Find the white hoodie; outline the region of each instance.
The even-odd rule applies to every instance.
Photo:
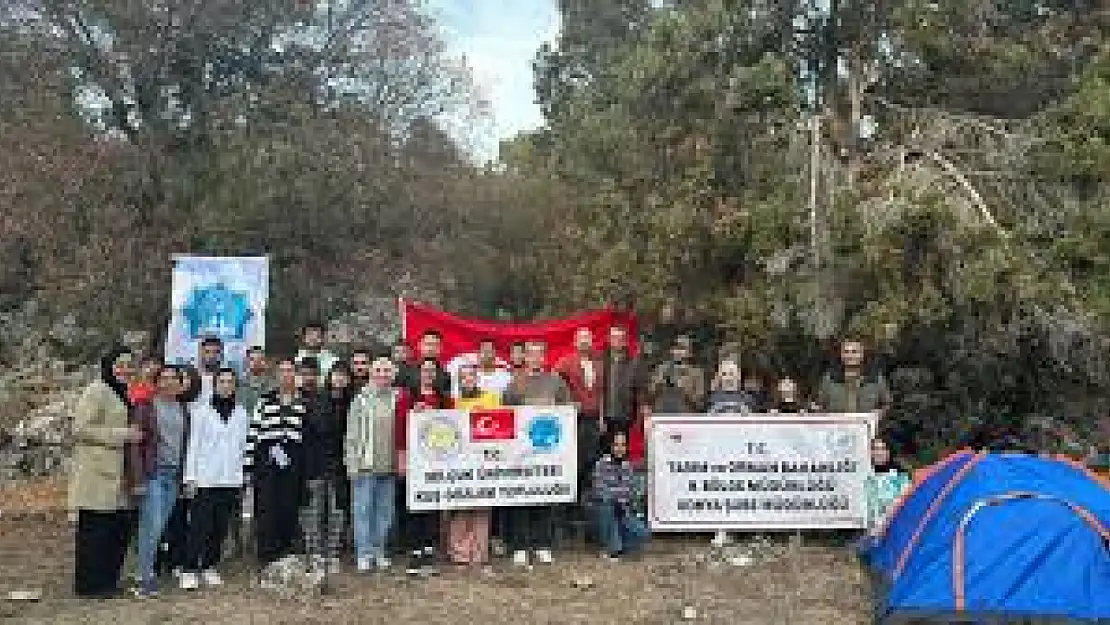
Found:
[[[238,488],[244,485],[244,472],[243,468],[249,422],[249,418],[245,409],[237,404],[225,423],[210,401],[196,404],[191,414],[190,431],[182,480],[199,488]]]

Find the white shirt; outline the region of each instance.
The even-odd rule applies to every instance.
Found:
[[[498,368],[491,371],[478,370],[478,386],[482,391],[499,395],[503,395],[510,384],[512,380],[512,373],[506,369]]]
[[[210,402],[202,403],[195,403],[191,415],[189,439],[187,445],[183,481],[193,483],[199,488],[214,488],[219,487],[238,488],[244,485],[243,465],[246,448],[249,417],[242,405],[237,405],[225,423]]]
[[[591,359],[586,358],[581,360],[581,364],[583,369],[583,375],[585,386],[590,389],[594,388],[595,378],[594,364]]]

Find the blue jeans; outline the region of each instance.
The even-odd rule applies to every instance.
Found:
[[[158,466],[148,480],[145,492],[140,504],[138,534],[136,546],[138,574],[140,580],[149,583],[155,579],[155,567],[159,546],[168,521],[177,499],[180,475],[180,468],[172,466]]]
[[[396,475],[383,475],[361,474],[351,478],[352,525],[353,529],[356,557],[361,560],[385,557],[387,541],[395,519],[395,509]]]
[[[645,524],[637,517],[630,514],[626,508],[619,517],[614,502],[603,501],[597,504],[596,511],[598,530],[598,538],[606,552],[612,554],[633,552],[648,539],[650,534]]]

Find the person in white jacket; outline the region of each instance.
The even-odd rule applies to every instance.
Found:
[[[187,566],[181,577],[180,584],[183,589],[190,590],[198,588],[201,582],[209,586],[219,586],[222,582],[218,570],[222,546],[244,484],[243,458],[246,450],[249,416],[236,397],[237,375],[231,368],[221,368],[216,375],[213,394],[208,400],[194,406],[183,474],[186,496],[190,498],[190,522],[187,546]]]

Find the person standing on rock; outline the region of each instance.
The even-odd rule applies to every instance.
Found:
[[[514,406],[550,406],[567,405],[572,403],[571,393],[562,377],[546,370],[547,344],[540,339],[526,342],[524,369],[514,380],[505,393],[503,404]],[[515,566],[527,566],[532,558],[540,564],[551,564],[553,560],[552,548],[554,537],[554,507],[550,505],[522,506],[508,508],[506,516],[506,537],[513,552],[512,561]]]
[[[139,507],[138,537],[136,546],[138,589],[139,596],[152,596],[157,594],[156,563],[159,550],[167,524],[179,497],[179,488],[187,438],[187,420],[184,407],[178,400],[179,383],[176,371],[165,367],[158,375],[155,395],[151,402],[135,407],[136,421],[147,434],[131,464],[137,470],[143,494]]]
[[[132,498],[135,493],[129,489],[126,474],[125,450],[128,444],[142,441],[142,432],[131,424],[127,387],[134,365],[131,352],[118,347],[105,356],[101,363],[101,378],[86,388],[76,408],[73,425],[74,447],[68,497],[69,507],[76,513],[74,589],[77,596],[104,598],[118,596],[121,570],[133,525]]]
[[[292,358],[284,358],[277,362],[277,388],[261,398],[252,417],[248,430],[244,465],[253,493],[253,497],[257,559],[264,571],[271,565],[292,555],[297,532],[297,513],[301,502],[303,462],[303,423],[310,410],[299,393],[296,366]],[[264,574],[263,585],[270,585]]]
[[[193,411],[187,445],[183,476],[184,489],[189,500],[188,552],[187,563],[181,578],[181,588],[194,591],[202,582],[208,586],[221,586],[222,580],[217,569],[221,559],[223,542],[232,520],[244,482],[243,461],[250,418],[236,396],[237,376],[232,368],[223,368],[218,372],[214,393],[207,404],[197,404]]]

